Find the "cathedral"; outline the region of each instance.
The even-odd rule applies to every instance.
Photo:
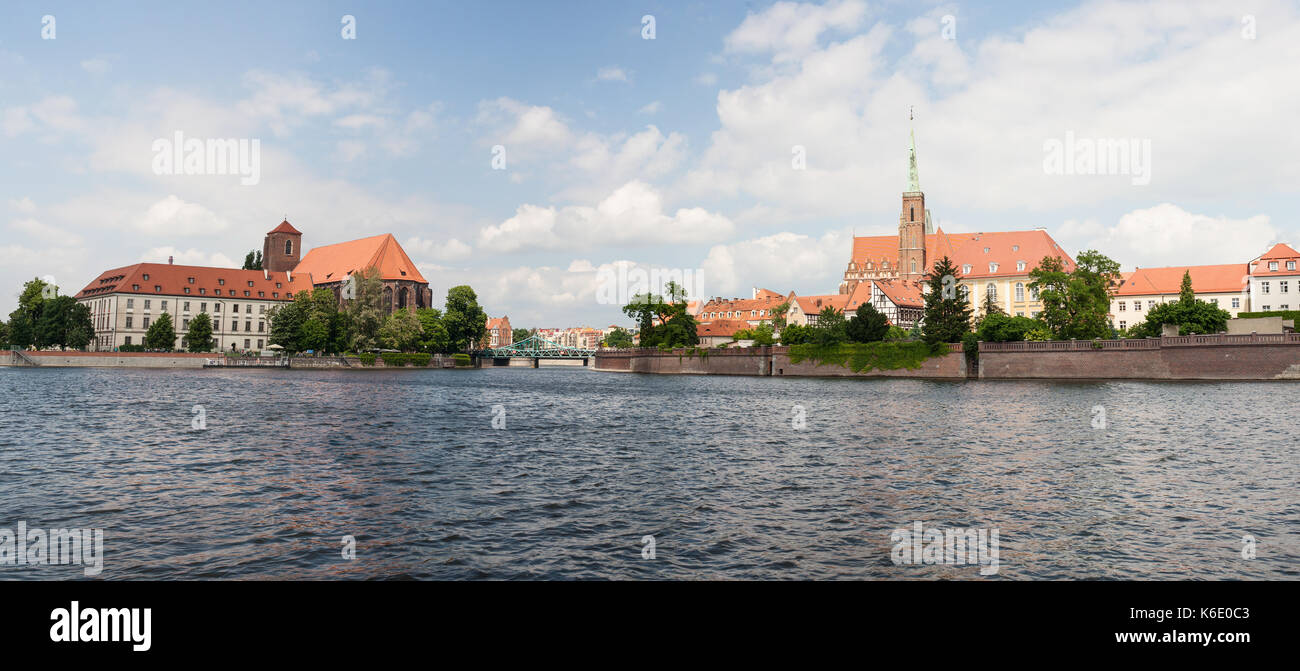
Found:
[[[1028,274],[1046,256],[1061,257],[1067,271],[1073,269],[1073,260],[1051,237],[1044,228],[1003,232],[947,233],[934,226],[919,180],[915,134],[913,130],[910,137],[907,186],[903,193],[897,235],[875,236],[854,236],[851,254],[838,292],[850,296],[846,308],[869,300],[895,324],[908,325],[919,321],[923,305],[924,282],[934,263],[946,255],[958,269],[957,286],[977,309],[990,300],[1011,315],[1035,317],[1042,308],[1036,292],[1027,288],[1030,281]]]

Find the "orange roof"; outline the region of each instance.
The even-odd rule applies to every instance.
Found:
[[[747,299],[735,298],[731,299],[721,298],[713,298],[703,305],[696,314],[702,319],[722,319],[726,317],[708,317],[713,313],[739,312],[746,313],[752,311],[756,313],[752,318],[747,314],[740,315],[752,319],[771,319],[770,310],[785,302],[785,297],[774,292],[768,292],[755,299]]]
[[[767,298],[772,297],[779,298],[783,298],[783,295],[773,291],[766,289],[756,289],[756,294],[754,298],[759,299]]]
[[[924,301],[921,282],[909,282],[901,280],[872,280],[894,305],[904,307],[924,307]]]
[[[737,331],[744,330],[751,328],[749,324],[743,320],[719,319],[707,324],[701,324],[697,325],[697,335],[701,337],[711,336],[728,337],[733,336]]]
[[[864,281],[856,284],[852,292],[848,295],[844,309],[846,314],[854,312],[862,304],[871,302],[871,281]]]
[[[1179,294],[1184,273],[1190,273],[1192,281],[1193,290],[1198,293],[1228,293],[1242,290],[1247,269],[1244,263],[1231,264],[1153,268],[1140,268],[1124,276],[1122,283],[1114,295],[1123,296],[1157,294]]]
[[[985,232],[947,234],[940,228],[936,233],[925,235],[926,257],[931,266],[946,254],[960,270],[967,265],[971,266],[969,273],[962,273],[963,277],[984,278],[1024,275],[1046,256],[1058,256],[1063,259],[1067,272],[1075,267],[1072,258],[1043,230],[983,233]],[[898,271],[898,236],[882,236],[854,237],[851,262],[864,269],[870,262],[872,270],[884,268]],[[1025,261],[1025,270],[1018,270],[1019,261]],[[996,264],[996,270],[990,269],[990,263]]]
[[[383,280],[411,280],[422,283],[427,283],[414,264],[390,233],[341,243],[313,248],[300,262],[294,272],[311,274],[317,283],[322,284],[343,281],[349,274],[371,267],[377,267]]]
[[[190,266],[156,263],[139,263],[134,265],[105,271],[74,297],[80,299],[115,293],[124,293],[202,298],[252,298],[260,300],[291,300],[294,294],[313,289],[312,276],[294,271],[292,273]]]
[[[508,317],[504,317],[500,318],[488,318],[486,325],[486,329],[499,328],[506,328],[509,324]]]
[[[1298,274],[1299,269],[1287,269],[1285,261],[1300,261],[1300,253],[1284,243],[1277,243],[1267,252],[1251,263],[1250,274],[1254,276],[1262,276],[1283,275],[1292,276]],[[1278,263],[1278,270],[1270,270],[1268,265],[1270,261]]]
[[[275,233],[287,233],[301,235],[301,232],[292,226],[286,219],[280,223],[277,227],[268,232],[268,234]]]
[[[829,295],[801,296],[796,296],[795,300],[798,304],[801,310],[806,314],[818,314],[823,309],[828,306],[835,308],[838,311],[843,311],[849,299],[849,295],[841,294],[833,294]]]

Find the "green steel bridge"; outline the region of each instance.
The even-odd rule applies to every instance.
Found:
[[[538,362],[543,359],[559,359],[582,360],[585,366],[589,358],[596,353],[595,349],[581,348],[561,345],[537,336],[533,336],[508,346],[478,350],[474,354],[481,361],[485,359],[506,360],[515,358],[532,359],[534,367],[538,367]]]

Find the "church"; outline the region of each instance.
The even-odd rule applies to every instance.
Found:
[[[921,320],[925,281],[936,262],[946,255],[959,270],[958,289],[966,295],[979,316],[987,299],[1014,316],[1035,317],[1043,309],[1036,292],[1028,289],[1029,273],[1046,256],[1061,257],[1067,271],[1074,268],[1074,261],[1043,228],[1003,232],[947,233],[935,227],[920,185],[915,137],[912,130],[909,147],[908,181],[902,199],[897,235],[873,236],[854,236],[850,256],[838,293],[848,296],[844,309],[846,315],[863,302],[870,302],[896,325],[909,328]]]
[[[427,281],[391,234],[385,234],[314,248],[300,259],[303,234],[290,224],[286,219],[265,235],[263,251],[263,269],[270,272],[290,271],[294,274],[310,276],[315,288],[329,288],[341,302],[347,297],[348,281],[351,274],[372,267],[378,270],[383,286],[383,298],[386,314],[401,309],[432,307],[432,293]]]

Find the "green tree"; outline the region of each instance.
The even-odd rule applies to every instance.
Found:
[[[525,328],[514,328],[512,331],[512,342],[519,342],[525,340],[531,336],[530,330]]]
[[[987,316],[981,321],[977,330],[978,340],[986,342],[1006,342],[1027,340],[1026,336],[1036,328],[1043,326],[1042,322],[1028,317],[1011,317],[1003,313],[994,313]]]
[[[751,330],[751,338],[756,346],[765,346],[774,344],[775,340],[775,334],[774,329],[770,323],[765,321],[760,323],[758,326]]]
[[[34,329],[28,317],[19,310],[15,310],[11,315],[9,326],[9,344],[18,348],[25,349],[35,345],[35,338]]]
[[[785,328],[787,321],[787,317],[790,306],[790,302],[786,301],[771,309],[772,323],[775,330],[779,331]]]
[[[487,333],[486,325],[487,319],[486,312],[477,304],[477,295],[470,286],[462,285],[448,289],[443,318],[443,322],[447,332],[451,347],[454,351],[465,352],[477,346]]]
[[[1195,296],[1189,270],[1185,270],[1184,276],[1180,285],[1180,301],[1189,304],[1195,301]]]
[[[789,324],[782,329],[780,333],[780,341],[782,345],[807,344],[812,343],[815,333],[815,329],[809,327],[796,324]]]
[[[987,317],[991,315],[1007,315],[1006,311],[998,304],[992,295],[986,292],[984,300],[982,304],[982,316]]]
[[[1160,304],[1148,312],[1145,321],[1132,327],[1129,332],[1132,336],[1141,338],[1162,336],[1163,324],[1177,324],[1180,335],[1223,333],[1227,328],[1227,320],[1231,318],[1230,313],[1208,302],[1194,299],[1187,301],[1181,299],[1178,301]]]
[[[828,305],[822,309],[817,318],[816,324],[813,328],[814,333],[813,338],[814,342],[823,346],[829,346],[843,343],[848,341],[847,322],[841,312]]]
[[[172,351],[175,347],[177,337],[172,319],[169,313],[164,312],[151,324],[147,331],[144,339],[146,348],[153,350]]]
[[[422,333],[422,323],[412,311],[404,309],[399,309],[387,317],[380,329],[379,334],[380,342],[387,347],[405,352],[413,351],[419,346]]]
[[[206,312],[200,312],[195,318],[191,320],[186,338],[188,352],[210,352],[213,347],[213,326],[211,318]]]
[[[85,349],[94,338],[95,332],[89,306],[74,301],[68,312],[65,323],[66,327],[63,344],[76,349]]]
[[[1055,339],[1088,339],[1109,337],[1111,330],[1109,323],[1110,295],[1113,287],[1120,277],[1119,264],[1093,249],[1080,253],[1073,270],[1067,272],[1061,257],[1046,256],[1029,274],[1031,290],[1037,290],[1043,306],[1041,318]]]
[[[10,315],[11,344],[24,348],[33,347],[39,348],[45,346],[41,339],[40,324],[46,295],[57,296],[57,288],[48,284],[39,278],[34,278],[25,283],[19,295],[18,306]]]
[[[955,265],[948,257],[944,256],[936,263],[927,280],[927,291],[924,297],[924,306],[922,332],[923,340],[933,347],[938,344],[961,342],[965,334],[970,332],[971,308],[966,293],[959,289],[960,276]]]
[[[378,334],[388,311],[383,299],[383,284],[378,268],[371,267],[351,274],[355,285],[355,294],[347,306],[349,333],[349,345],[358,352],[375,348],[379,342]]]
[[[307,319],[304,303],[296,300],[292,302],[274,307],[270,312],[270,333],[268,341],[270,345],[279,345],[285,352],[294,353],[307,349],[301,344],[302,328]]]
[[[0,345],[6,345],[10,343],[9,337],[10,333],[8,324],[3,321],[5,320],[0,320]]]
[[[450,339],[442,319],[441,311],[434,308],[422,308],[416,310],[416,315],[421,327],[420,337],[418,347],[420,351],[431,353],[445,353],[450,352]]]
[[[263,270],[263,256],[261,251],[251,251],[246,255],[242,269],[247,270]]]
[[[327,321],[323,321],[318,317],[312,316],[301,325],[299,333],[298,344],[304,351],[311,350],[315,352],[326,352],[330,342],[330,328]]]
[[[853,317],[849,319],[846,328],[849,341],[861,343],[879,341],[884,339],[890,328],[888,321],[885,315],[881,313],[869,302],[864,302],[858,306]]]
[[[630,333],[626,330],[620,327],[615,327],[605,339],[605,346],[612,348],[629,348],[633,347],[633,339]]]

